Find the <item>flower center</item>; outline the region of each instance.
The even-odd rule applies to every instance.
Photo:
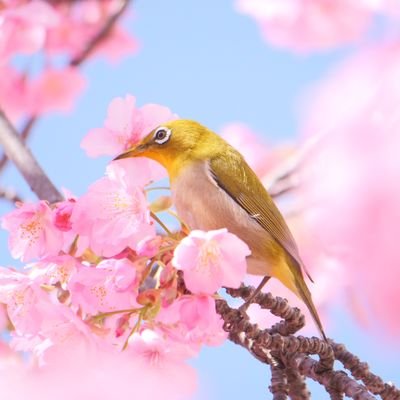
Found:
[[[24,223],[20,225],[21,233],[21,239],[25,239],[26,240],[31,244],[35,243],[39,238],[41,232],[43,228],[41,218],[38,216],[33,217],[29,222]]]
[[[211,241],[206,242],[202,245],[201,250],[199,255],[198,264],[199,268],[204,268],[209,269],[214,266],[219,262],[221,252],[217,242],[213,240],[209,240]]]

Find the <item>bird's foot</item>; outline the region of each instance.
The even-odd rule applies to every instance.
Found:
[[[247,300],[239,307],[239,311],[242,313],[246,313],[249,306],[252,304],[256,297],[261,291],[270,278],[269,276],[265,276],[262,280],[258,286],[253,292]]]

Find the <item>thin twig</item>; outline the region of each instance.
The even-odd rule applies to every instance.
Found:
[[[298,148],[296,152],[280,164],[263,179],[264,182],[269,192],[273,197],[277,197],[290,191],[298,186],[298,182],[294,177],[295,173],[306,159],[309,154],[321,140],[322,135],[316,135],[307,140],[302,146]]]
[[[70,66],[75,67],[80,66],[100,43],[105,39],[112,30],[118,20],[124,13],[128,6],[129,6],[130,0],[125,0],[118,11],[109,17],[109,18],[103,26],[97,33],[95,36],[93,36],[87,46],[76,56],[69,62]]]
[[[33,191],[40,199],[47,200],[51,203],[63,200],[62,195],[50,180],[36,160],[2,110],[0,110],[0,144],[3,146],[5,153],[8,157],[13,162]]]
[[[271,197],[275,199],[288,193],[299,187],[299,186],[298,182],[294,179],[293,180],[293,176],[291,176],[286,179],[282,181],[275,182],[271,188],[268,191]]]
[[[21,202],[23,201],[21,197],[17,194],[15,190],[7,188],[0,188],[0,198],[1,198],[14,204],[17,202]]]

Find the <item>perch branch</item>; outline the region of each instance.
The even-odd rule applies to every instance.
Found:
[[[341,399],[345,396],[359,400],[373,400],[375,395],[380,395],[383,400],[400,400],[400,391],[392,384],[384,383],[382,379],[370,372],[368,365],[362,362],[342,345],[331,340],[327,341],[314,337],[308,338],[301,336],[293,336],[304,324],[304,318],[298,309],[290,307],[286,300],[273,296],[268,293],[260,293],[253,299],[262,309],[269,309],[271,313],[281,318],[281,322],[268,329],[261,330],[257,325],[250,323],[247,315],[236,309],[230,307],[225,300],[219,298],[216,302],[216,307],[224,322],[224,329],[231,341],[243,347],[256,358],[271,367],[272,380],[269,389],[273,394],[273,399],[286,399],[288,395],[293,400],[308,400],[310,395],[305,384],[305,378],[311,379],[321,384],[334,400]],[[242,286],[238,289],[227,289],[227,293],[234,297],[238,297],[246,301],[252,294],[255,288]],[[334,360],[339,360],[343,364],[344,370],[334,370]],[[312,359],[312,355],[317,355],[319,360]],[[345,370],[350,371],[353,377],[349,376]]]

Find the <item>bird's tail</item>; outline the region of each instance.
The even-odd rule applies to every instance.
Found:
[[[315,306],[313,302],[311,294],[304,280],[303,275],[298,279],[296,279],[296,283],[298,295],[303,301],[306,305],[313,319],[319,330],[322,337],[326,342],[327,339],[322,324]]]
[[[286,279],[280,279],[283,283],[299,297],[306,305],[322,337],[326,341],[327,339],[322,324],[315,306],[313,302],[311,294],[304,280],[303,274],[300,265],[298,265],[297,261],[288,254],[285,256],[290,271],[291,279],[287,276]]]
[[[326,337],[325,332],[318,314],[318,312],[311,297],[311,293],[306,284],[302,273],[301,269],[296,268],[292,270],[295,279],[297,294],[305,304],[320,332],[322,337],[326,341]]]

